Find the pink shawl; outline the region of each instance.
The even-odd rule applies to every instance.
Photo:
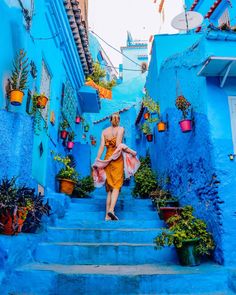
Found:
[[[135,174],[138,169],[140,165],[140,162],[137,157],[129,153],[137,154],[134,150],[129,149],[127,145],[121,143],[116,149],[109,159],[105,160],[97,159],[97,158],[92,166],[93,170],[92,169],[92,174],[94,182],[94,187],[98,188],[102,187],[105,183],[106,179],[105,167],[113,160],[115,160],[119,158],[122,152],[122,155],[123,153],[125,178],[129,178]]]

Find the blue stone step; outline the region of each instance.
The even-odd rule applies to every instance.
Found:
[[[102,219],[103,220],[94,221],[96,220],[79,220],[75,217],[67,219],[64,218],[62,219],[57,220],[55,225],[59,227],[69,227],[90,228],[114,228],[112,229],[121,228],[161,228],[165,226],[165,225],[163,221],[156,218],[157,219],[149,220],[130,220],[108,221],[104,221],[104,215]]]
[[[71,264],[94,264],[98,265],[103,264],[120,264],[124,265],[133,264],[142,264],[147,263],[151,264],[176,262],[177,261],[175,248],[170,247],[164,248],[161,250],[155,250],[153,243],[144,244],[126,243],[84,243],[62,242],[60,243],[40,243],[36,250],[35,257],[36,261],[44,263]]]
[[[184,295],[188,294],[209,295],[225,295],[234,294],[228,288],[228,278],[227,273],[223,267],[216,265],[207,263],[196,267],[187,267],[164,265],[129,265],[125,266],[121,265],[110,266],[92,265],[59,265],[31,264],[15,270],[11,279],[12,284],[3,287],[1,294],[34,295],[50,294],[63,295],[67,294],[70,295],[74,294],[99,295],[109,294],[118,295],[132,295],[136,294],[157,295],[165,295],[170,294],[175,295],[179,294]]]
[[[66,228],[48,227],[48,241],[55,242],[80,242],[87,243],[91,242],[93,243],[101,241],[104,243],[110,243],[114,242],[122,243],[126,242],[127,243],[152,243],[154,239],[160,231],[160,229],[156,228],[142,229],[130,228],[117,229],[91,228]]]

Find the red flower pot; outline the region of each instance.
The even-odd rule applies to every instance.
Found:
[[[146,137],[148,142],[152,142],[153,140],[153,134],[147,134]]]
[[[94,145],[96,145],[96,140],[91,140],[91,144]]]
[[[76,116],[75,122],[76,124],[80,124],[81,120],[82,119],[78,116]]]
[[[160,207],[160,210],[162,214],[164,221],[167,222],[167,220],[171,217],[175,215],[179,215],[182,209],[181,207]]]
[[[147,112],[145,113],[144,114],[144,119],[146,120],[150,118],[150,114],[151,113]]]
[[[67,147],[68,149],[72,149],[74,145],[74,142],[72,142],[68,141],[67,143]]]
[[[61,133],[61,137],[62,139],[66,139],[68,134],[69,133],[65,130],[62,130]]]
[[[184,119],[179,122],[181,130],[181,131],[185,133],[186,132],[190,132],[192,129],[192,120],[188,119]]]

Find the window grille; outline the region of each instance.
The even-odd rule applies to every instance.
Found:
[[[51,76],[45,62],[43,61],[42,62],[41,82],[40,89],[40,94],[44,94],[48,99],[50,99],[50,91],[51,80]],[[40,110],[41,112],[41,114],[44,120],[47,122],[47,117],[48,113],[49,105],[50,100],[49,100],[46,106],[45,109]]]
[[[75,119],[77,112],[77,97],[76,92],[73,87],[69,79],[67,79],[64,85],[64,94],[62,107],[62,111],[63,117],[67,120],[69,124],[73,131],[75,128]]]
[[[228,8],[226,8],[222,15],[220,17],[218,21],[218,25],[221,26],[225,24],[228,24],[226,25],[230,26],[230,17]]]

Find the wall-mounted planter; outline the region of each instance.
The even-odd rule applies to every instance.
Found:
[[[148,142],[152,142],[153,140],[153,134],[147,134],[146,137]]]
[[[41,95],[37,97],[37,107],[41,109],[44,109],[46,107],[48,100],[48,99],[45,95]]]
[[[76,183],[72,180],[66,179],[58,179],[60,183],[60,192],[62,193],[66,193],[64,194],[70,195],[72,194]]]
[[[144,114],[144,119],[146,120],[150,118],[150,114],[151,113],[147,112],[145,113]]]
[[[66,130],[62,130],[61,133],[61,139],[66,139],[68,135],[68,132]]]
[[[192,129],[192,120],[188,119],[184,119],[179,122],[181,130],[183,133],[190,132]]]
[[[75,122],[76,124],[80,124],[81,120],[80,116],[76,116]]]
[[[171,217],[175,215],[179,215],[182,209],[181,207],[160,207],[160,211],[162,215],[165,222],[167,222],[167,220]]]
[[[89,130],[89,125],[85,125],[84,128],[84,132],[88,132]]]
[[[74,142],[70,141],[68,141],[67,144],[67,148],[69,149],[73,149],[74,145]]]
[[[157,125],[158,132],[162,132],[166,131],[166,123],[162,121],[160,121]]]
[[[94,140],[91,140],[91,143],[93,146],[96,145],[96,140],[92,139]]]
[[[21,105],[23,100],[24,92],[23,92],[19,90],[14,90],[10,91],[10,103],[15,106],[19,106]]]

